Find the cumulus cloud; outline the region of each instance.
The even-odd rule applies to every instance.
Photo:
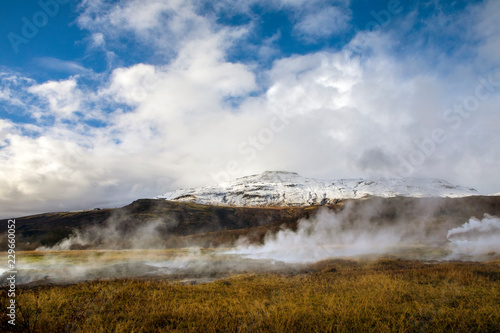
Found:
[[[48,103],[50,111],[58,117],[61,118],[71,118],[73,113],[80,110],[82,95],[77,86],[77,81],[73,78],[68,80],[58,81],[49,81],[39,85],[30,86],[29,91]]]
[[[91,31],[98,41],[105,39],[110,46],[120,48],[120,38],[134,36],[138,43],[154,48],[154,52],[169,55],[174,54],[185,40],[201,36],[213,29],[213,23],[205,17],[196,13],[196,8],[191,1],[170,1],[154,0],[138,1],[126,0],[112,3],[100,0],[85,0],[80,5],[82,12],[76,21],[81,28]]]
[[[0,100],[3,103],[9,105],[4,110],[8,112],[12,110],[11,107],[17,107],[23,109],[25,108],[27,103],[29,103],[29,99],[25,93],[25,87],[34,84],[34,80],[27,78],[17,74],[10,71],[0,71]]]
[[[105,39],[103,34],[101,33],[93,33],[91,37],[91,47],[100,47],[104,45],[105,45]]]
[[[138,64],[127,68],[118,68],[113,71],[110,80],[109,88],[102,91],[103,94],[108,95],[116,101],[116,102],[134,105],[144,100],[149,92],[158,83],[159,79],[155,75],[155,67],[150,65],[142,64]]]

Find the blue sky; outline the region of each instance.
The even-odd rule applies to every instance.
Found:
[[[477,188],[481,193],[500,192],[499,152],[500,28],[496,22],[500,9],[498,1],[443,1],[293,0],[185,1],[23,0],[1,2],[3,16],[0,28],[0,213],[3,217],[53,210],[66,210],[121,205],[137,198],[153,196],[180,187],[207,185],[266,170],[287,170],[318,178],[377,177],[434,177]]]

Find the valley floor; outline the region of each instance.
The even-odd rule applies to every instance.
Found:
[[[15,331],[24,332],[445,332],[500,332],[500,258],[486,263],[468,262],[428,262],[387,258],[383,259],[343,259],[328,260],[285,272],[239,272],[208,283],[190,284],[184,278],[169,277],[150,279],[115,279],[55,285],[20,285],[16,298],[18,304]],[[6,288],[2,292],[0,308],[5,309],[7,305]],[[11,331],[12,327],[3,318],[0,331]]]

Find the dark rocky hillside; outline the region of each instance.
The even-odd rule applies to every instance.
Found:
[[[155,230],[167,247],[180,247],[194,245],[206,247],[232,244],[241,236],[247,236],[251,242],[260,243],[268,232],[276,232],[284,227],[294,229],[301,218],[311,218],[321,206],[260,208],[213,206],[168,201],[161,199],[140,199],[122,208],[110,209],[97,209],[88,211],[51,213],[16,218],[17,249],[34,249],[40,246],[53,246],[68,236],[76,229],[83,230],[92,226],[106,226],[112,224],[124,239],[139,227],[155,221],[158,226]],[[444,241],[448,229],[464,224],[472,216],[480,218],[485,214],[500,216],[500,197],[476,197],[460,198],[374,198],[359,200],[344,200],[335,205],[327,206],[330,210],[340,211],[349,206],[348,221],[353,224],[367,223],[376,225],[400,223],[408,225],[408,232],[421,232],[424,237],[432,236]],[[5,234],[7,227],[7,220],[0,220],[0,233]],[[2,237],[1,246],[5,248],[6,237]]]
[[[138,227],[152,221],[157,222],[161,225],[158,232],[163,234],[173,247],[175,242],[184,236],[217,233],[233,230],[244,230],[262,227],[279,226],[283,224],[291,225],[301,218],[306,218],[318,207],[294,208],[247,208],[210,206],[187,203],[172,202],[161,199],[140,199],[122,208],[110,209],[97,209],[88,211],[49,213],[16,218],[17,244],[18,248],[33,249],[39,246],[52,246],[71,234],[74,229],[80,229],[95,225],[115,224],[124,237]],[[7,219],[0,220],[0,233],[4,234],[7,229]],[[2,239],[3,244],[6,239]]]

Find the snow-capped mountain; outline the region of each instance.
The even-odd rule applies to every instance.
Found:
[[[274,171],[267,171],[261,174],[239,178],[231,182],[212,186],[168,192],[157,197],[175,201],[192,202],[201,204],[243,206],[301,206],[334,203],[337,199],[360,198],[369,196],[390,197],[398,196],[415,197],[458,197],[478,195],[475,189],[451,184],[443,180],[437,179],[403,178],[355,179],[324,180],[305,178],[294,172]]]

